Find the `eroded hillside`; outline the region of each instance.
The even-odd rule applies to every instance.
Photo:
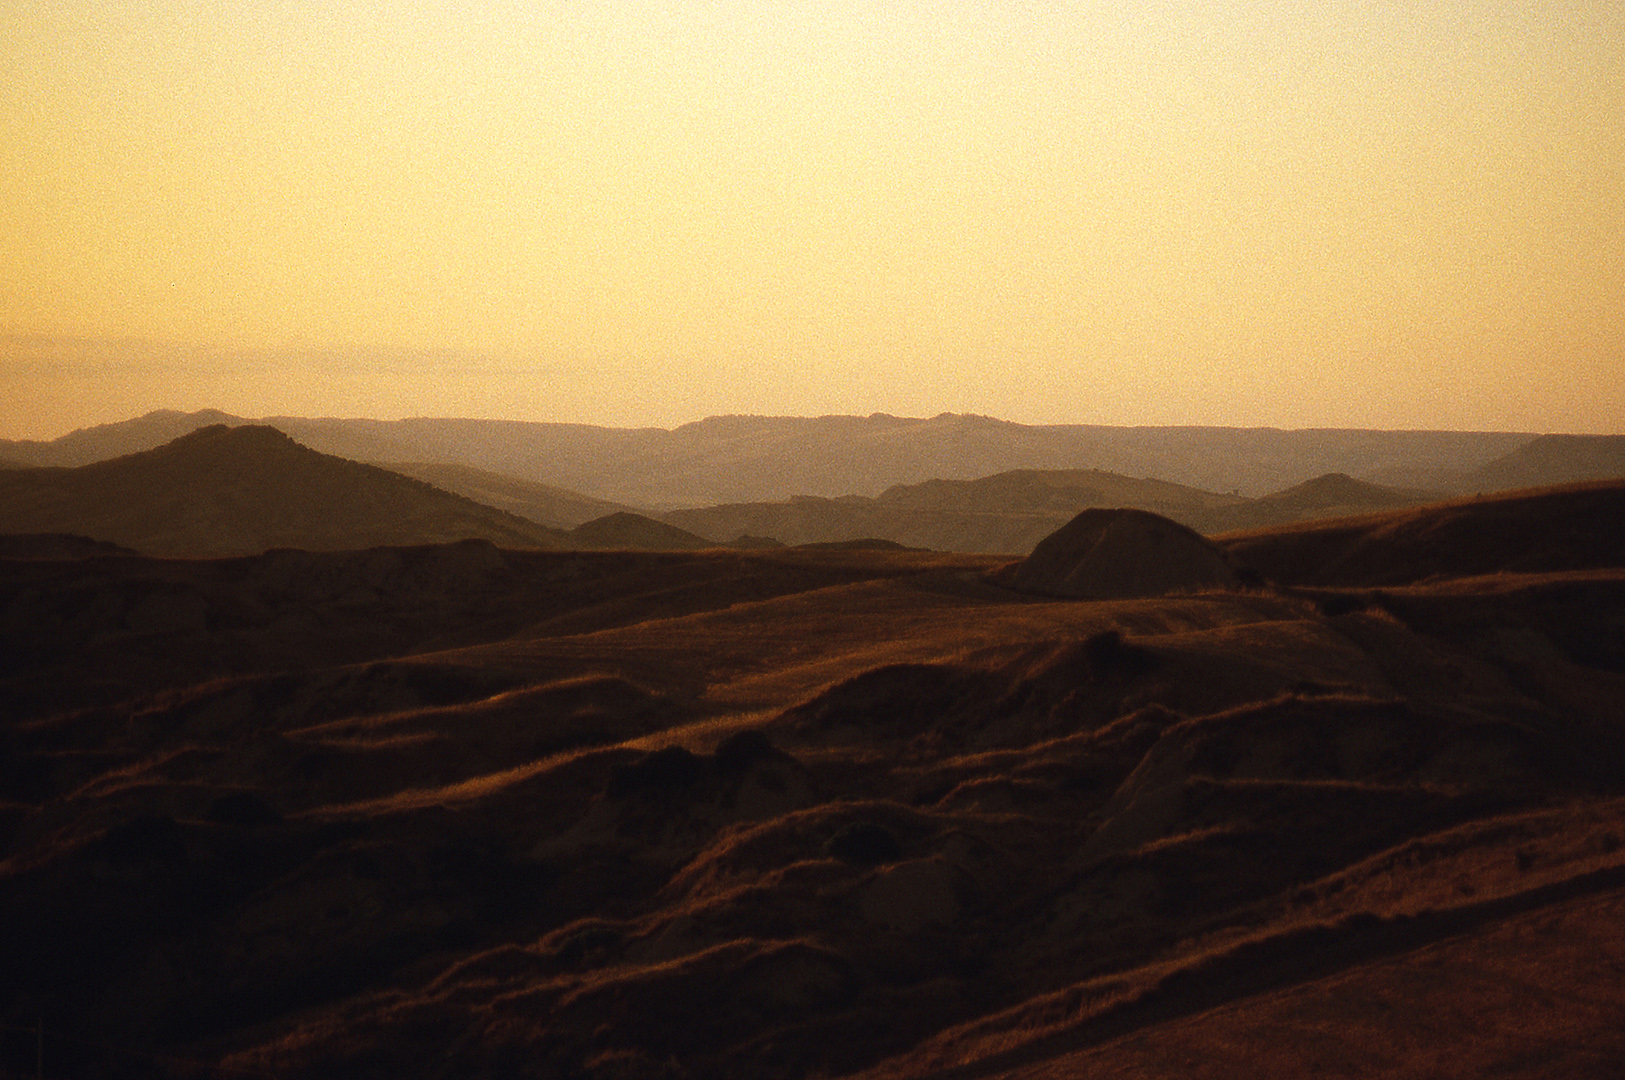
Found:
[[[872,549],[658,554],[517,552],[469,545],[188,563],[119,558],[1,563],[7,648],[50,634],[6,671],[2,993],[13,1028],[45,1018],[48,1075],[630,1077],[1214,1075],[1601,1076],[1624,1055],[1625,900],[1625,568],[1605,553],[1557,570],[1475,563],[1459,576],[1428,563],[1375,591],[1362,576],[1118,600],[1056,599],[1002,588],[998,559]],[[1562,524],[1537,505],[1515,520],[1527,547],[1539,550]],[[5,1066],[29,1068],[34,1045],[12,1040]]]

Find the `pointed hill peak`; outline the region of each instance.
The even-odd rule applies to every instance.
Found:
[[[712,542],[676,526],[635,513],[622,511],[602,516],[570,530],[569,537],[580,546],[605,549],[671,550],[695,550],[718,546]]]
[[[206,557],[251,554],[279,547],[329,550],[484,539],[504,546],[558,548],[571,546],[563,533],[388,470],[314,451],[272,426],[214,424],[192,431],[159,447],[75,468],[33,469],[0,474],[0,519],[9,533],[68,532],[119,544],[150,554],[176,557]]]
[[[1305,507],[1352,506],[1391,506],[1416,502],[1429,497],[1426,493],[1380,485],[1360,480],[1339,471],[1325,474],[1263,497],[1257,501],[1297,505]]]

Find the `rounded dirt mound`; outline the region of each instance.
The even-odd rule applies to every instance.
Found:
[[[1135,509],[1087,509],[1039,543],[1027,558],[1015,566],[1007,581],[1017,589],[1061,596],[1109,599],[1156,596],[1178,591],[1237,586],[1237,574],[1222,551],[1195,531],[1157,514]]]

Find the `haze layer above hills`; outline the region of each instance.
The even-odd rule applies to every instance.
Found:
[[[179,562],[124,556],[0,562],[0,999],[12,1028],[43,1020],[46,1075],[628,1078],[1216,1076],[1603,1077],[1625,1056],[1625,483],[1425,507],[1209,541],[1138,514],[1094,514],[1018,574],[1004,558],[871,549],[638,553],[508,550],[483,542]],[[1139,579],[1152,546],[1172,581],[1209,582],[1206,591],[1116,600],[1060,599],[999,583]],[[27,1074],[39,1048],[32,1029],[0,1041],[0,1069]]]
[[[890,487],[934,480],[970,480],[1017,469],[1097,469],[1135,477],[1149,477],[1211,491],[1264,495],[1334,471],[1388,485],[1446,491],[1481,490],[1471,472],[1530,443],[1531,434],[1149,427],[1027,426],[976,416],[945,414],[924,420],[877,415],[866,417],[716,417],[667,431],[482,420],[424,419],[389,421],[275,417],[262,420],[314,449],[359,461],[468,465],[630,506],[657,510],[813,496],[878,495]],[[0,457],[37,465],[77,465],[151,448],[203,425],[247,422],[212,410],[190,414],[159,412],[122,423],[81,430],[50,442],[0,442]],[[1519,487],[1625,474],[1625,437],[1553,437],[1551,459],[1520,476]],[[1587,458],[1593,471],[1575,471],[1569,449]]]

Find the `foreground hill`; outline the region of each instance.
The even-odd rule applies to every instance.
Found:
[[[1512,492],[1450,501],[1395,511],[1224,536],[1219,540],[1236,560],[1276,582],[1299,585],[1373,586],[1413,582],[1435,577],[1460,577],[1507,572],[1544,572],[1625,566],[1625,480]]]
[[[75,468],[28,469],[0,473],[0,528],[13,533],[68,532],[130,547],[154,556],[203,557],[256,553],[281,546],[321,550],[479,538],[525,547],[568,547],[562,533],[386,470],[318,453],[270,427],[212,425],[155,449]]]
[[[0,1005],[0,1070],[63,1077],[671,1078],[1204,1076],[1607,1077],[1625,1054],[1625,580],[1616,545],[1579,546],[1620,490],[1602,486],[1373,516],[1331,585],[1235,588],[1205,574],[1206,590],[1105,601],[1035,596],[998,586],[1005,559],[866,548],[644,553],[505,550],[483,542],[192,561],[115,557],[0,562]],[[1092,574],[1139,570],[1158,524],[1132,512],[1123,544],[1061,536]],[[1314,565],[1327,552],[1317,528],[1293,527],[1226,541],[1283,568]],[[1370,566],[1396,574],[1410,584],[1349,588]],[[1212,552],[1188,534],[1181,559]]]
[[[1333,471],[1360,477],[1395,471],[1457,478],[1531,441],[1532,434],[1308,429],[1022,425],[986,417],[945,413],[937,416],[714,417],[670,430],[605,428],[585,425],[423,418],[396,421],[285,417],[262,419],[312,448],[354,460],[441,462],[472,466],[633,506],[665,510],[725,503],[775,501],[803,494],[831,498],[852,494],[874,497],[897,484],[970,479],[1018,469],[1097,469],[1129,476],[1151,476],[1200,489],[1260,495]],[[51,442],[0,442],[0,456],[41,465],[76,465],[152,447],[205,424],[250,422],[212,411],[188,415],[165,410],[126,422],[85,429]]]

